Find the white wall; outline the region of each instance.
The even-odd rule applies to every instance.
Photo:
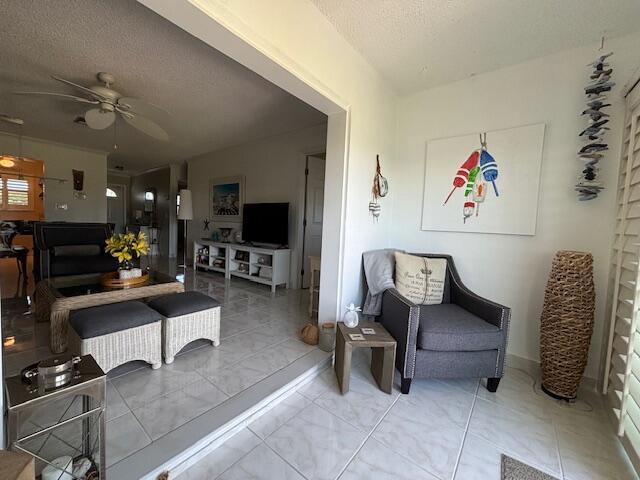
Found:
[[[304,187],[304,170],[305,154],[324,152],[326,147],[327,126],[323,124],[317,126],[248,143],[198,156],[188,161],[188,186],[192,190],[194,213],[194,221],[189,223],[189,246],[196,239],[203,237],[210,238],[213,230],[222,227],[241,229],[241,224],[228,222],[212,222],[208,232],[203,230],[203,219],[210,218],[209,209],[209,179],[239,175],[245,175],[245,203],[278,202],[286,202],[290,203],[289,241],[292,252],[290,275],[290,285],[297,285],[301,244],[298,244],[299,216],[303,206],[300,195]]]
[[[44,212],[46,221],[101,222],[106,222],[107,214],[107,206],[105,192],[107,180],[107,153],[47,141],[23,136],[22,143],[22,156],[43,161],[45,170],[45,176],[66,179],[66,183],[51,181],[45,183]],[[19,141],[17,136],[0,132],[0,152],[16,155],[20,155]],[[86,199],[76,199],[73,195],[72,169],[84,171],[84,190],[86,194]],[[56,203],[67,204],[68,210],[56,209]]]
[[[596,376],[603,332],[607,319],[605,311],[610,252],[615,218],[615,200],[623,108],[620,86],[612,95],[610,131],[607,138],[612,147],[601,163],[600,177],[608,188],[597,199],[586,203],[577,201],[573,188],[581,164],[574,155],[581,145],[578,135],[587,122],[581,115],[585,99],[582,89],[589,71],[586,66],[598,53],[596,45],[564,52],[405,97],[399,101],[397,130],[399,163],[391,184],[395,197],[390,245],[418,252],[443,252],[452,254],[464,280],[474,291],[513,308],[508,353],[529,359],[538,360],[538,332],[545,285],[554,253],[561,249],[589,250],[594,256],[597,311],[587,375]],[[536,236],[521,236],[420,231],[424,175],[425,147],[427,140],[539,122],[546,123],[537,229]],[[640,35],[607,41],[607,50],[613,50],[614,79],[621,87],[640,64]]]
[[[348,301],[358,301],[361,278],[361,254],[363,250],[384,247],[388,244],[392,196],[384,200],[382,217],[378,223],[373,222],[368,212],[376,154],[380,154],[384,171],[392,178],[395,147],[395,94],[381,77],[341,35],[309,0],[272,0],[265,2],[246,0],[139,0],[144,5],[276,84],[329,115],[327,142],[327,159],[322,269],[319,320],[334,321]]]

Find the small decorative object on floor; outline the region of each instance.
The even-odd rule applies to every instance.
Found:
[[[320,325],[319,342],[319,348],[324,351],[329,352],[333,351],[335,347],[336,324],[332,322],[327,322]]]
[[[360,312],[361,308],[355,306],[352,302],[348,307],[343,317],[343,321],[347,327],[352,328],[357,327],[359,319],[358,312]]]
[[[372,193],[372,200],[369,204],[369,210],[374,220],[377,220],[381,212],[381,207],[377,199],[385,197],[388,193],[389,188],[387,179],[381,174],[381,168],[379,159],[379,155],[376,155],[376,171],[373,182]]]
[[[137,235],[131,232],[123,234],[117,234],[106,240],[106,245],[105,252],[110,253],[113,257],[117,258],[120,265],[118,271],[120,279],[128,279],[142,276],[142,269],[134,267],[133,260],[149,253],[149,245],[145,234],[141,230]]]
[[[558,251],[554,259],[546,288],[540,330],[540,351],[543,391],[555,398],[570,400],[575,399],[587,361],[589,346],[594,324],[595,294],[593,279],[593,259],[591,253],[572,251]]]
[[[578,136],[586,143],[578,152],[579,160],[584,163],[584,167],[579,176],[575,187],[580,201],[595,199],[604,188],[603,183],[597,179],[599,171],[598,164],[608,149],[608,145],[604,138],[608,130],[609,114],[603,110],[612,105],[607,102],[607,93],[616,85],[611,79],[613,70],[607,60],[613,53],[604,54],[600,52],[599,56],[589,65],[593,70],[589,77],[589,83],[584,87],[586,98],[586,108],[581,115],[589,117],[588,125]],[[604,49],[604,37],[602,37],[600,51]]]
[[[556,478],[510,457],[503,454],[501,456],[501,480],[557,480]]]
[[[319,341],[319,333],[318,328],[315,324],[309,323],[301,330],[301,337],[302,341],[310,345],[317,345]]]

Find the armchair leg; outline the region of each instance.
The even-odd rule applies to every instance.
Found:
[[[412,379],[410,378],[402,378],[401,383],[401,393],[403,394],[407,394],[409,393]]]
[[[490,392],[494,393],[497,391],[499,383],[501,379],[499,378],[488,378],[487,381],[487,390]]]

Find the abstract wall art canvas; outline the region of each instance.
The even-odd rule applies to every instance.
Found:
[[[245,183],[244,176],[235,176],[233,177],[218,178],[210,180],[210,217],[213,221],[232,222],[240,222],[242,217],[242,209],[244,201],[244,185]]]
[[[467,135],[430,140],[426,144],[425,178],[421,230],[526,235],[535,235],[545,127],[544,123],[497,130],[476,132]]]

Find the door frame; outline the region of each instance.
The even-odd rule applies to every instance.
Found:
[[[259,30],[236,16],[220,2],[210,2],[203,0],[136,0],[141,4],[271,82],[322,112],[328,116],[326,145],[325,198],[323,250],[333,252],[323,257],[318,323],[333,322],[342,315],[345,295],[351,301],[358,294],[359,274],[352,257],[347,264],[345,257],[348,246],[358,249],[347,242],[347,200],[350,188],[349,175],[349,165],[355,161],[351,147],[351,102],[334,92],[332,88],[316,77],[296,59],[259,34]]]
[[[300,205],[297,217],[297,223],[296,242],[300,247],[297,262],[295,276],[294,288],[302,288],[302,272],[304,268],[304,243],[305,231],[304,220],[306,209],[306,191],[307,187],[306,178],[306,171],[308,163],[308,157],[322,155],[326,155],[326,148],[318,147],[309,150],[301,155],[299,172],[298,205]],[[325,161],[325,186],[326,184],[326,159]],[[323,226],[324,224],[324,208],[323,209]]]
[[[124,208],[123,215],[124,223],[123,227],[125,232],[128,224],[128,214],[127,216],[128,208],[128,185],[118,183],[108,182],[106,186],[109,188],[113,186],[117,186],[123,188],[123,210]],[[107,220],[108,218],[108,207],[109,209],[108,203],[109,201],[107,196]]]

